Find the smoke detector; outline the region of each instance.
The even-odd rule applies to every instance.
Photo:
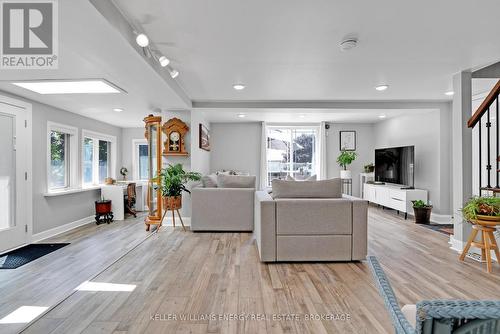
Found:
[[[347,51],[356,47],[358,43],[358,40],[354,38],[348,38],[341,41],[339,46],[341,51]]]

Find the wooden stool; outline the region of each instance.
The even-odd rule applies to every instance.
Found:
[[[177,196],[175,197],[163,197],[163,202],[165,210],[161,219],[161,222],[163,222],[164,218],[170,209],[172,212],[173,226],[175,230],[175,211],[176,211],[178,215],[183,228],[184,233],[186,229],[181,216],[178,209],[182,208],[182,196]]]
[[[500,260],[500,254],[498,246],[495,237],[493,233],[497,229],[494,227],[500,223],[496,222],[476,220],[473,221],[472,231],[464,248],[462,253],[459,257],[460,261],[464,261],[465,257],[469,251],[470,247],[476,247],[481,249],[481,258],[482,260],[486,259],[487,267],[487,272],[491,273],[492,269],[491,256],[491,249],[495,252],[498,263]],[[474,241],[476,237],[479,232],[481,232],[481,242]]]

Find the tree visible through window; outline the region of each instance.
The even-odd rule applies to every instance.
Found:
[[[288,176],[292,177],[297,180],[304,180],[311,176],[316,174],[317,160],[316,148],[318,132],[317,128],[295,127],[269,127],[267,137],[267,157],[268,187],[273,179],[284,179]]]
[[[49,183],[49,189],[65,188],[69,186],[68,178],[69,176],[68,168],[69,168],[68,160],[69,152],[69,135],[59,131],[50,131],[50,160]]]

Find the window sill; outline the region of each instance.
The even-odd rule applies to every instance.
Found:
[[[88,187],[80,188],[76,188],[60,190],[56,190],[47,192],[42,195],[45,197],[52,197],[66,195],[70,194],[83,192],[100,189],[102,187],[100,186],[90,186]]]

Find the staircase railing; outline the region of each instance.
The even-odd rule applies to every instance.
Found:
[[[500,121],[499,116],[499,106],[500,84],[500,79],[488,95],[468,121],[467,124],[469,128],[473,128],[478,127],[479,145],[478,155],[479,159],[479,195],[484,191],[493,192],[495,195],[500,192],[500,178],[499,125]],[[495,134],[494,138],[495,142],[495,159],[496,166],[495,181],[495,185],[492,187],[492,180],[491,176],[492,172],[491,152],[492,148],[492,139],[491,135],[492,119],[491,110],[493,103],[495,107]],[[482,155],[484,147],[483,145],[486,145],[486,185],[483,185],[483,159]],[[483,124],[486,132],[486,141],[483,137]]]

